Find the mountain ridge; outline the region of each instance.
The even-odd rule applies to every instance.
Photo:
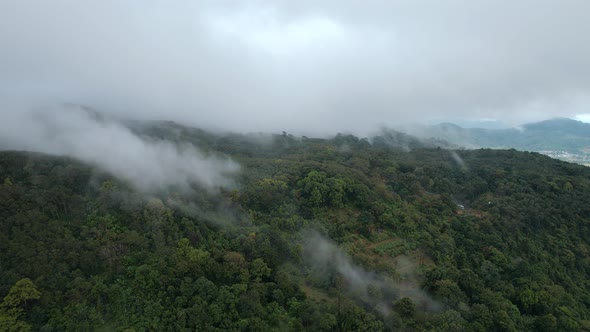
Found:
[[[559,159],[584,164],[590,163],[590,124],[567,118],[554,118],[538,122],[525,124],[517,128],[499,129],[465,128],[453,123],[442,123],[428,127],[422,137],[428,137],[445,140],[451,143],[469,148],[490,148],[499,149],[512,148],[525,151],[540,152]]]

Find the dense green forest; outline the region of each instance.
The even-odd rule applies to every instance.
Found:
[[[4,151],[0,155],[0,331],[489,331],[590,331],[590,169],[533,153],[510,150],[451,150],[423,146],[409,137],[386,133],[370,140],[341,134],[329,139],[273,135],[214,134],[169,123],[133,126],[137,133],[155,139],[192,143],[204,151],[228,155],[241,166],[233,189],[177,191],[173,189],[147,194],[95,167],[67,158],[28,152]]]

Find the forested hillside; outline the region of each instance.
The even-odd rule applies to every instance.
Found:
[[[581,331],[590,330],[590,169],[540,155],[512,150],[454,150],[396,145],[397,140],[385,134],[370,140],[340,134],[331,139],[317,139],[287,135],[246,135],[214,134],[169,123],[134,126],[136,132],[150,138],[193,144],[206,152],[228,155],[242,167],[230,189],[169,189],[147,193],[95,167],[67,158],[27,152],[6,151],[0,153],[0,300],[0,330],[79,331]]]

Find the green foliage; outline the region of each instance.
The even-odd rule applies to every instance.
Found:
[[[4,298],[2,304],[0,304],[0,308],[6,310],[10,310],[16,308],[24,307],[27,305],[27,301],[39,299],[41,294],[36,288],[33,282],[29,278],[25,278],[16,282],[14,286],[10,290],[8,294]]]
[[[261,138],[241,135],[220,136],[168,124],[146,129],[144,134],[196,144],[206,151],[227,153],[243,166],[234,191],[213,193],[196,189],[191,193],[164,192],[146,197],[111,176],[70,159],[18,152],[0,152],[0,255],[0,330],[217,331],[395,331],[490,331],[584,330],[590,319],[590,219],[590,170],[532,153],[491,150],[455,151],[456,158],[443,149],[400,150],[397,143],[420,147],[408,137],[385,133],[373,142],[344,134],[331,139],[297,138],[287,134]],[[330,265],[346,254],[350,256],[338,268],[310,263],[319,253],[319,244],[304,244],[309,227],[333,239],[343,252],[329,256]],[[456,157],[460,157],[466,166],[457,165]]]
[[[11,287],[8,293],[0,304],[0,330],[5,331],[31,331],[31,326],[22,320],[21,319],[25,312],[28,308],[27,303],[40,298],[41,294],[31,280],[27,278],[23,278],[15,283],[15,285]]]
[[[399,313],[402,317],[411,318],[413,318],[416,312],[416,307],[412,300],[411,299],[407,297],[403,297],[403,298],[398,301],[398,302],[394,304],[394,310]]]

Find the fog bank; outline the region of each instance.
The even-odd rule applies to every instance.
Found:
[[[192,145],[187,144],[179,145],[166,141],[153,140],[137,136],[115,119],[75,105],[64,105],[34,109],[27,105],[14,103],[10,106],[11,116],[0,121],[0,149],[36,151],[56,155],[69,156],[91,164],[118,177],[131,183],[136,189],[146,192],[153,192],[161,189],[172,188],[180,190],[188,190],[192,184],[211,189],[231,186],[231,176],[239,170],[239,165],[229,159],[216,156],[205,155]]]

